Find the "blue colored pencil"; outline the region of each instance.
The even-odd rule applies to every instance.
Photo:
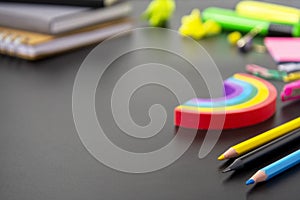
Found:
[[[246,183],[246,185],[248,185],[260,182],[266,181],[281,173],[290,168],[300,163],[300,149],[279,160],[261,169],[254,174]]]

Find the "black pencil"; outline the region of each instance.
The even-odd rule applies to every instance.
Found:
[[[248,164],[255,161],[256,160],[277,150],[280,148],[285,147],[299,140],[300,140],[300,128],[289,133],[258,148],[234,160],[234,162],[229,166],[225,169],[223,171],[224,173],[227,172],[234,170],[240,169],[247,165]]]

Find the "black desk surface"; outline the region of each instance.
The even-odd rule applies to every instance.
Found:
[[[230,146],[252,136],[299,116],[299,110],[300,102],[282,103],[278,100],[278,107],[276,115],[265,122],[258,125],[237,130],[223,131],[217,144],[209,155],[203,159],[199,159],[197,155],[205,134],[200,132],[191,146],[185,154],[173,164],[161,170],[145,174],[129,174],[116,171],[105,166],[92,157],[82,144],[76,131],[72,115],[72,89],[76,74],[82,62],[93,47],[89,47],[37,62],[28,62],[3,56],[0,57],[0,85],[1,89],[0,108],[1,113],[0,122],[0,199],[7,200],[47,200],[62,199],[66,200],[87,199],[91,200],[98,199],[232,199],[299,199],[299,187],[297,183],[300,178],[300,166],[296,167],[266,183],[260,184],[254,187],[245,186],[245,180],[255,171],[271,160],[263,161],[249,169],[240,172],[223,174],[219,170],[223,163],[218,161],[216,157]],[[173,109],[177,104],[176,97],[165,88],[155,85],[151,85],[141,88],[133,95],[130,110],[133,120],[142,125],[149,123],[148,110],[153,104],[161,104],[165,107],[168,117],[165,126],[157,136],[150,138],[148,142],[134,139],[124,134],[121,130],[117,129],[109,111],[109,99],[117,77],[119,77],[137,63],[162,62],[168,61],[170,66],[178,64],[184,65],[170,54],[157,51],[146,50],[133,52],[118,59],[107,72],[105,80],[98,88],[96,98],[96,106],[98,117],[110,139],[115,143],[125,149],[145,152],[159,148],[174,137],[173,114]],[[244,72],[245,64],[254,63],[275,68],[275,63],[268,54],[261,54],[253,52],[246,55],[239,54],[235,49],[228,46],[225,34],[215,37],[209,38],[200,42],[210,54],[221,72],[224,79],[237,72]],[[190,12],[192,8],[204,8],[211,5],[232,8],[238,1],[230,0],[192,1],[178,1],[176,13],[170,24],[170,28],[177,30],[180,24],[180,17]],[[149,1],[133,1],[134,9],[133,15],[137,18]],[[119,43],[107,50],[112,52],[130,37],[124,36]],[[296,0],[285,2],[291,5],[300,7],[300,3]],[[183,73],[193,74],[188,65],[183,67]],[[283,84],[278,82],[272,82],[280,92]],[[191,84],[197,84],[197,79],[191,75]],[[196,90],[200,93],[204,88],[200,85]],[[145,23],[139,22],[137,26],[145,26]],[[130,38],[134,42],[139,42],[138,39]],[[273,159],[283,154],[278,153]],[[260,38],[255,42],[261,42]]]

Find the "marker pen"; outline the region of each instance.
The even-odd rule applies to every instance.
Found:
[[[263,20],[253,19],[241,16],[232,10],[212,7],[206,9],[202,12],[202,16],[204,21],[211,19],[215,21],[221,25],[222,29],[231,31],[233,30],[243,32],[250,32],[254,28],[259,27],[261,30],[259,34],[263,36],[270,36],[299,37],[300,35],[300,24],[294,25],[287,25],[272,23]]]
[[[240,1],[236,6],[236,11],[239,15],[247,17],[276,23],[287,24],[298,24],[300,21],[300,11],[298,8],[286,6],[283,5],[257,1],[248,0]]]

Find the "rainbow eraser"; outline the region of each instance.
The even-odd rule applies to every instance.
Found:
[[[192,99],[174,109],[174,122],[176,126],[197,129],[214,129],[218,130],[223,129],[231,129],[244,127],[254,125],[263,122],[275,114],[276,110],[276,106],[277,90],[271,83],[258,77],[247,74],[238,73],[224,81],[224,89],[225,93],[224,97],[212,99],[202,99],[200,98]]]

